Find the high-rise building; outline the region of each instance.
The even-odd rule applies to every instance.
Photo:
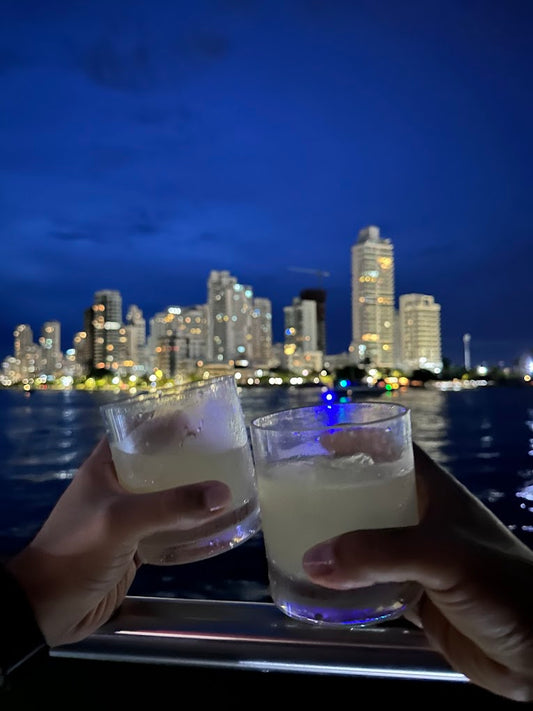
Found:
[[[181,364],[186,360],[187,344],[185,339],[179,337],[176,333],[171,331],[168,335],[161,336],[158,340],[158,344],[155,350],[155,356],[153,360],[155,367],[161,370],[166,377],[173,378],[179,374]]]
[[[182,308],[178,306],[169,306],[166,310],[155,314],[150,320],[150,336],[148,340],[149,362],[151,367],[159,368],[166,377],[174,377],[178,374],[179,362],[187,359],[187,340],[179,335],[179,319],[182,314]]]
[[[317,351],[317,320],[316,301],[303,299],[299,297],[294,297],[292,305],[283,307],[284,319],[284,350],[286,355],[291,355],[297,351],[304,353],[312,351]]]
[[[34,345],[33,340],[33,332],[30,325],[26,324],[18,324],[13,332],[14,342],[14,357],[19,360],[23,359],[24,354],[30,347]]]
[[[227,362],[227,324],[230,317],[229,313],[231,309],[231,298],[233,291],[233,286],[237,284],[237,278],[231,275],[229,271],[224,270],[220,271],[212,270],[209,275],[207,286],[208,328],[207,356],[208,361]]]
[[[61,339],[61,327],[59,321],[46,321],[41,328],[41,335],[39,339],[39,344],[41,348],[42,366],[45,374],[50,375],[60,371],[62,364]]]
[[[182,307],[176,305],[167,307],[166,311],[156,313],[150,321],[150,335],[148,347],[153,365],[159,368],[170,377],[177,375],[179,370],[190,369],[200,360],[207,360],[207,309],[205,304]]]
[[[283,366],[289,371],[305,375],[311,371],[320,371],[323,366],[324,356],[323,351],[317,348],[318,336],[317,310],[315,301],[294,297],[291,306],[285,306],[283,310],[284,314],[284,337]]]
[[[145,360],[146,332],[146,321],[140,308],[135,305],[130,305],[127,312],[126,317],[127,347],[127,357],[132,360],[134,364],[138,366],[144,364]]]
[[[93,335],[92,342],[93,351],[92,355],[93,367],[100,369],[109,369],[116,370],[124,358],[126,347],[126,337],[122,319],[122,297],[119,291],[113,290],[100,290],[95,293],[92,308],[91,330]]]
[[[208,359],[213,362],[241,364],[245,365],[253,361],[252,338],[252,317],[254,296],[251,286],[239,283],[236,277],[232,276],[229,271],[220,271],[212,270],[209,275],[207,287],[208,295],[207,303],[208,313]]]
[[[401,344],[401,359],[402,367],[407,371],[418,369],[428,370],[434,373],[440,373],[442,369],[440,306],[431,295],[412,293],[400,295],[399,300],[399,309]]]
[[[327,352],[326,345],[326,290],[324,289],[314,288],[316,289],[305,289],[300,292],[300,298],[303,300],[310,300],[315,302],[316,306],[317,336],[317,350],[320,350],[325,356]]]
[[[92,347],[90,339],[90,320],[89,313],[92,317],[92,309],[85,309],[84,316],[84,322],[86,330],[75,333],[73,340],[72,349],[67,349],[67,361],[73,365],[73,373],[80,375],[87,375],[92,367]]]
[[[352,307],[352,348],[357,363],[370,364],[379,368],[394,368],[394,263],[393,246],[390,239],[380,237],[380,229],[376,226],[369,226],[359,231],[357,242],[352,246],[351,255]]]
[[[14,354],[15,362],[14,364],[17,380],[31,379],[38,375],[40,364],[40,350],[38,346],[33,340],[33,332],[31,328],[28,324],[20,324],[16,326],[13,334],[14,338]]]
[[[207,308],[205,304],[198,304],[188,306],[183,308],[181,313],[178,317],[179,330],[179,334],[187,340],[187,358],[193,361],[205,360],[207,356],[207,339],[208,335],[207,316]]]
[[[256,297],[253,301],[252,321],[251,324],[253,359],[254,365],[266,367],[270,364],[272,356],[272,305],[270,299]]]

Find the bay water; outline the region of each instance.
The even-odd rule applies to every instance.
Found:
[[[442,391],[428,385],[424,388],[406,388],[381,394],[379,400],[388,399],[411,408],[414,439],[487,505],[528,546],[533,547],[533,387],[480,387],[471,389]],[[31,391],[0,390],[0,556],[4,558],[17,551],[32,538],[83,461],[105,432],[98,406],[122,396],[113,392],[55,391]],[[240,547],[209,560],[169,567],[141,566],[129,594],[185,598],[270,602],[263,538],[260,532]],[[255,417],[282,409],[321,404],[322,393],[319,387],[253,387],[241,388],[241,399],[247,424]]]

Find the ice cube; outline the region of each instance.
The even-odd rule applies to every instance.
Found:
[[[142,422],[119,443],[120,449],[131,454],[153,454],[167,447],[178,444],[182,445],[190,437],[195,436],[194,428],[188,417],[181,410],[170,413],[168,412],[160,416],[156,416]]]
[[[369,455],[361,452],[350,456],[332,459],[331,464],[332,468],[344,469],[353,467],[354,465],[358,467],[367,467],[375,464],[373,458]]]

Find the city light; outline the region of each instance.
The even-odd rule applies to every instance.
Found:
[[[337,369],[356,365],[360,370],[357,387],[374,388],[392,392],[402,387],[423,387],[429,378],[450,382],[457,376],[443,377],[443,364],[440,349],[440,306],[431,295],[412,293],[400,295],[397,309],[394,304],[393,282],[394,262],[391,240],[381,237],[378,226],[362,228],[353,249],[352,272],[358,278],[351,302],[355,337],[343,354],[329,355],[319,348],[319,302],[311,298],[316,290],[302,291],[285,309],[284,341],[278,344],[273,342],[270,299],[255,296],[252,287],[245,287],[229,272],[211,271],[208,281],[208,303],[188,307],[174,305],[150,318],[150,334],[143,313],[137,305],[130,305],[123,323],[122,295],[116,290],[95,291],[88,328],[75,334],[71,347],[61,352],[61,324],[57,321],[45,322],[36,343],[29,324],[18,324],[13,332],[14,344],[13,354],[4,358],[0,372],[0,387],[105,389],[142,388],[152,389],[197,378],[206,379],[230,372],[241,371],[236,377],[244,385],[280,385],[329,384]],[[470,333],[463,334],[464,370],[459,379],[463,388],[470,364]],[[519,369],[521,382],[529,382],[533,371],[533,355],[522,357]],[[479,387],[491,371],[486,364],[476,366],[477,381],[468,377],[472,387]],[[355,388],[354,379],[342,377],[336,386],[342,390]],[[337,393],[328,397],[351,397],[347,394]],[[516,372],[509,368],[505,376],[510,377]]]

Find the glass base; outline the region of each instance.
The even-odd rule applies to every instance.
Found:
[[[270,592],[275,605],[285,614],[294,619],[311,624],[331,628],[359,628],[372,626],[399,618],[419,600],[422,591],[420,586],[415,582],[378,584],[370,587],[343,591],[332,590],[300,579],[295,579],[279,573],[269,566]]]
[[[260,530],[260,519],[259,510],[256,502],[213,521],[199,530],[190,531],[168,531],[152,535],[139,543],[138,554],[143,564],[149,564],[162,566],[179,565],[207,559],[228,551],[245,542]]]

